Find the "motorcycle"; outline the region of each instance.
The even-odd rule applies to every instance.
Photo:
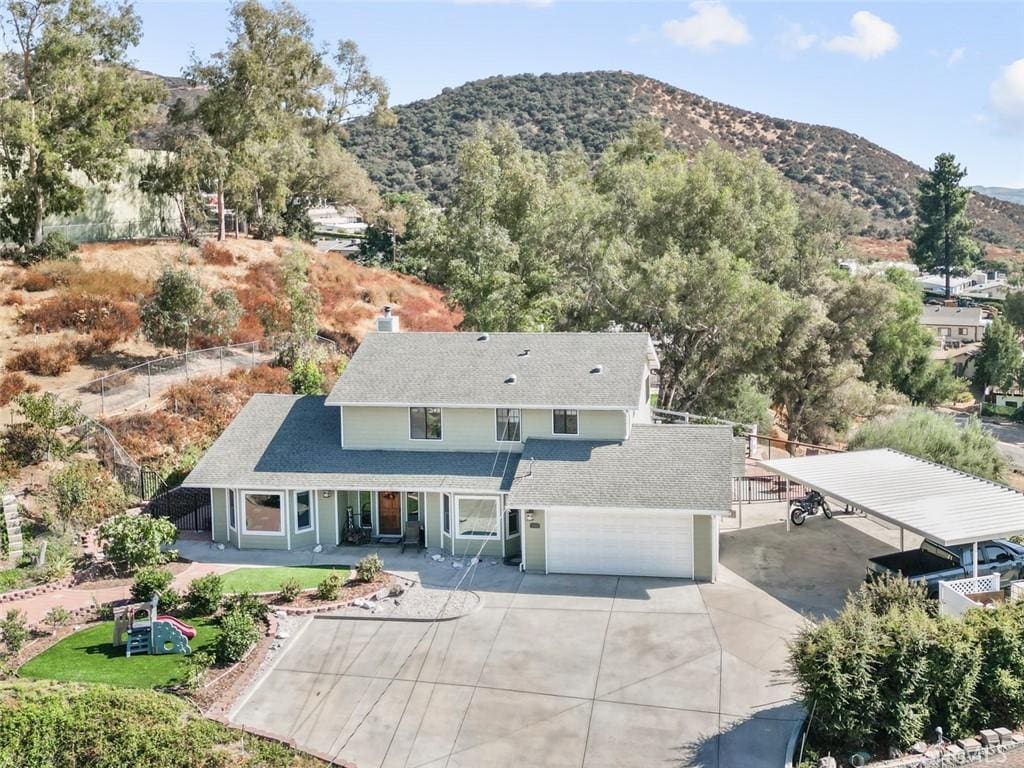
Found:
[[[833,517],[833,513],[828,503],[822,494],[815,490],[811,490],[808,494],[790,503],[789,512],[790,519],[793,525],[799,526],[803,524],[807,518],[821,513],[830,521]]]

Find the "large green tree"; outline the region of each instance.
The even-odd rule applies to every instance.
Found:
[[[975,362],[976,375],[975,380],[984,386],[995,386],[1006,390],[1018,384],[1024,359],[1018,333],[1014,326],[1001,316],[994,319],[987,329]]]
[[[983,477],[999,481],[1004,480],[1007,464],[1000,452],[995,437],[984,429],[978,419],[970,419],[962,427],[949,416],[922,408],[908,408],[893,414],[866,422],[854,434],[848,444],[850,450],[890,448]]]
[[[968,270],[983,255],[980,245],[970,237],[973,225],[966,209],[971,192],[961,184],[968,173],[957,163],[954,154],[944,153],[937,156],[933,168],[919,180],[916,205],[916,223],[908,251],[914,262],[923,270],[932,272],[940,269],[945,275],[946,297],[950,296],[950,278],[952,274]]]
[[[869,346],[871,354],[865,365],[865,377],[879,385],[902,393],[915,403],[931,405],[950,400],[966,387],[966,382],[955,377],[950,366],[931,357],[935,344],[934,336],[920,324],[922,297],[921,289],[906,270],[891,267],[881,278],[891,287],[889,300],[882,302],[880,309],[888,306],[888,312],[883,312],[880,326],[871,339]]]
[[[369,112],[382,121],[388,119],[386,84],[369,72],[366,61],[352,41],[341,41],[330,56],[317,45],[309,20],[287,1],[269,7],[256,0],[242,0],[232,5],[229,44],[206,61],[195,60],[186,73],[191,81],[208,87],[208,94],[188,116],[200,126],[224,157],[223,173],[217,178],[219,237],[223,239],[225,200],[268,232],[280,227],[285,211],[293,201],[325,197],[344,204],[355,203],[368,210],[378,204],[375,191],[364,172],[340,146],[345,124],[354,114]]]
[[[128,69],[127,50],[141,41],[141,24],[130,3],[108,6],[94,0],[0,0],[0,31],[6,43],[0,51],[0,238],[24,245],[42,242],[44,219],[49,215],[68,215],[79,211],[84,203],[84,179],[94,183],[114,180],[124,169],[129,134],[144,124],[161,92],[159,84]]]

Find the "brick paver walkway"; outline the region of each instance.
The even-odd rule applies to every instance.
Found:
[[[0,612],[5,613],[14,609],[22,611],[29,624],[39,624],[51,608],[61,606],[70,611],[95,605],[130,598],[130,584],[99,589],[84,589],[73,587],[63,590],[14,601],[0,605]],[[177,591],[184,592],[190,582],[196,578],[213,573],[223,573],[238,567],[233,565],[210,563],[191,563],[187,568],[175,577],[173,585]]]

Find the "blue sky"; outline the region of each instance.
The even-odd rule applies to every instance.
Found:
[[[612,69],[644,74],[728,104],[782,117],[845,128],[925,166],[941,151],[953,151],[969,170],[968,183],[1024,187],[1024,2],[902,2],[872,3],[820,2],[584,2],[580,0],[485,0],[344,2],[296,2],[311,19],[322,41],[353,38],[390,85],[394,104],[432,96],[444,88],[490,75]],[[193,49],[203,58],[225,44],[227,3],[142,1],[136,7],[144,22],[144,39],[133,55],[141,67],[164,74],[179,74]]]

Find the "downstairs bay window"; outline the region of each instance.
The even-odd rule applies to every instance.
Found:
[[[489,497],[456,497],[456,537],[466,539],[498,539],[500,528],[498,499]]]

